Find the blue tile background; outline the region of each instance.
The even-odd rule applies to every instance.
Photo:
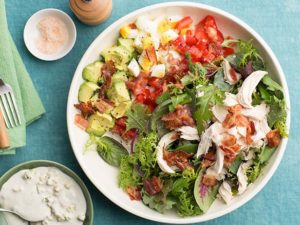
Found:
[[[143,224],[148,225],[157,223],[144,220],[128,213],[116,206],[100,193],[88,180],[80,168],[72,152],[68,138],[66,124],[66,105],[68,91],[73,74],[81,57],[94,38],[109,25],[119,18],[136,9],[152,4],[167,1],[151,0],[113,0],[114,4],[112,16],[102,25],[94,27],[89,27],[79,23],[69,9],[67,0],[6,0],[7,15],[10,31],[35,85],[41,97],[47,111],[43,118],[31,125],[27,130],[27,146],[18,150],[17,155],[0,157],[0,175],[13,166],[24,161],[35,159],[44,159],[53,160],[64,164],[77,172],[87,184],[93,198],[95,211],[95,225],[128,224]],[[299,114],[300,110],[299,92],[300,80],[299,66],[300,62],[300,0],[272,0],[267,1],[253,0],[244,1],[232,0],[204,0],[197,2],[205,3],[225,10],[242,19],[257,31],[269,44],[277,56],[286,75],[290,92],[292,105],[292,119],[290,137],[286,153],[277,171],[266,187],[251,201],[239,209],[230,214],[204,224],[210,225],[217,224],[226,224],[295,225],[300,224],[300,172],[299,168],[300,162],[300,140],[299,136],[300,126]],[[77,41],[72,51],[61,60],[53,62],[43,62],[33,57],[27,50],[23,41],[23,29],[26,21],[34,12],[47,7],[59,8],[69,14],[75,21],[78,33]]]

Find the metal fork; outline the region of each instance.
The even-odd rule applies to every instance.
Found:
[[[2,79],[0,79],[0,109],[2,112],[5,123],[7,128],[13,128],[13,127],[21,125],[21,121],[20,117],[16,103],[13,93],[12,89],[9,85],[4,83]]]

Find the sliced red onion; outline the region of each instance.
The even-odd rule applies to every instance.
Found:
[[[203,198],[204,198],[206,194],[208,189],[207,186],[202,183],[199,185],[201,185],[200,190],[200,197]]]
[[[136,129],[135,132],[130,144],[130,152],[133,153],[134,151],[134,145],[138,135],[138,131]]]

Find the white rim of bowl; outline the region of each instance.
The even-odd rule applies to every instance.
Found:
[[[240,19],[223,10],[207,5],[199,3],[187,2],[181,1],[179,2],[173,2],[161,3],[148,6],[136,10],[119,19],[108,27],[94,40],[86,51],[78,65],[78,66],[74,74],[77,74],[79,66],[94,48],[98,39],[110,32],[118,26],[122,24],[124,19],[127,19],[145,11],[155,10],[157,8],[166,7],[187,6],[209,10],[221,15],[236,23],[242,27],[255,37],[269,55],[271,59],[274,63],[279,75],[279,79],[284,91],[286,103],[288,109],[287,114],[287,125],[289,130],[290,124],[290,100],[288,90],[288,88],[283,71],[277,58],[269,46],[257,32]],[[202,222],[217,218],[222,216],[235,210],[243,205],[253,198],[256,194],[260,192],[262,189],[272,177],[280,162],[285,151],[288,139],[287,138],[283,138],[278,149],[278,155],[274,162],[271,166],[268,175],[249,193],[233,206],[229,206],[224,210],[209,214],[210,215],[204,214],[200,216],[180,218],[180,217],[172,219],[164,218],[163,214],[159,217],[150,216],[143,212],[128,207],[127,204],[120,202],[108,192],[104,191],[101,187],[96,185],[97,181],[89,176],[87,171],[77,152],[73,151],[80,165],[84,172],[97,189],[101,191],[105,196],[117,205],[127,211],[137,216],[150,220],[165,223],[182,224]],[[70,109],[71,107],[71,98],[73,86],[75,85],[75,78],[73,77],[68,98],[67,109],[67,124],[68,132],[72,148],[75,149],[75,145],[76,141],[72,138],[69,131],[73,122],[72,118],[68,117],[71,113]]]
[[[71,51],[75,44],[77,37],[77,32],[76,27],[73,21],[69,15],[63,11],[55,8],[45,8],[47,9],[43,9],[36,12],[28,19],[24,27],[23,34],[23,39],[26,47],[31,54],[37,58],[46,61],[54,61],[62,58],[68,54]],[[60,54],[54,55],[52,58],[50,54],[48,57],[43,57],[42,55],[38,55],[33,52],[28,44],[28,41],[25,34],[28,28],[29,24],[29,23],[33,18],[35,16],[38,14],[41,14],[48,11],[54,11],[59,13],[65,17],[70,23],[74,32],[74,36],[71,40],[69,49],[68,49],[62,54]]]

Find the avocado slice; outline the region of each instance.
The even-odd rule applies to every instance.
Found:
[[[101,54],[104,58],[105,62],[107,62],[111,60],[113,61],[117,69],[122,70],[127,70],[127,65],[126,65],[130,60],[132,57],[132,52],[129,51],[126,47],[122,46],[114,46],[112,47],[107,49],[101,52]]]
[[[90,99],[95,93],[99,88],[99,86],[94,83],[90,82],[86,82],[82,83],[79,89],[78,96],[78,100],[81,102],[86,102],[90,100]]]
[[[118,82],[122,81],[124,82],[128,80],[126,73],[123,71],[117,71],[117,72],[113,74],[112,79],[112,83],[114,84]]]
[[[97,136],[101,136],[102,135],[107,131],[114,126],[114,121],[112,117],[108,114],[107,114],[96,112],[95,114],[91,115],[88,119],[89,125],[87,129],[85,130],[89,133],[91,133]]]
[[[125,101],[127,102],[122,102],[116,107],[111,111],[112,116],[118,119],[119,118],[123,117],[128,109],[130,108],[132,102],[130,101]]]
[[[122,46],[126,48],[130,53],[133,53],[134,51],[134,40],[132,39],[123,38],[119,38],[117,43],[118,43],[119,46]]]
[[[94,83],[103,82],[101,69],[103,65],[103,63],[99,61],[97,61],[88,65],[83,69],[82,76],[86,81],[89,81]]]
[[[127,101],[131,101],[130,100],[129,92],[124,81],[120,81],[115,83],[114,83],[112,87],[109,90],[108,88],[107,94],[108,98],[116,104],[118,105],[119,103]]]

